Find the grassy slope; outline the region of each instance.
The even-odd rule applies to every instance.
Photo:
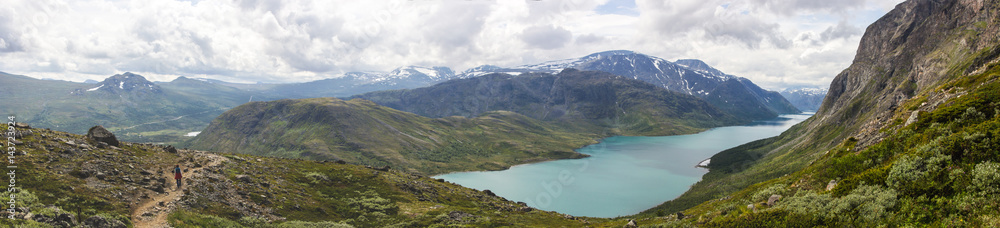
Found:
[[[375,166],[389,165],[393,167],[414,172],[430,174],[469,170],[497,170],[516,164],[545,160],[583,157],[571,150],[594,142],[595,134],[571,133],[552,125],[510,112],[491,112],[475,118],[454,117],[433,119],[380,106],[368,101],[358,99],[347,101],[331,98],[254,102],[235,108],[216,119],[205,131],[189,142],[192,148],[217,151],[320,160],[339,160]]]
[[[204,170],[203,176],[187,182],[191,186],[182,199],[181,208],[169,216],[169,222],[177,227],[252,226],[297,226],[310,225],[376,227],[395,225],[400,227],[453,226],[493,227],[498,226],[531,227],[580,227],[588,220],[599,223],[601,219],[566,219],[562,214],[527,209],[516,203],[446,182],[396,171],[378,171],[357,165],[240,155],[226,155],[228,159],[221,167]],[[115,218],[131,225],[129,214],[145,196],[155,194],[139,181],[156,174],[143,175],[141,171],[165,172],[171,164],[180,163],[187,167],[205,163],[194,152],[170,153],[157,146],[126,143],[119,149],[84,148],[66,143],[91,144],[83,136],[35,128],[19,139],[25,143],[17,147],[28,154],[18,156],[19,207],[26,207],[38,216],[69,212],[75,215],[79,210],[81,220],[97,215]],[[32,221],[3,219],[2,225],[41,225]],[[280,216],[285,221],[264,221],[253,216]],[[106,172],[107,178],[99,179],[93,174],[94,170]],[[251,175],[253,181],[240,181],[237,175]],[[472,215],[454,218],[448,214]],[[245,208],[255,208],[260,210],[246,212]],[[223,192],[226,197],[214,197]]]

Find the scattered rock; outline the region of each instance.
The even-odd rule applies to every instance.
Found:
[[[677,212],[676,215],[677,219],[680,220],[686,217],[685,216],[683,213],[679,212]]]
[[[566,219],[573,220],[575,219],[575,217],[571,215],[566,214],[562,216]]]
[[[831,180],[826,187],[826,191],[830,191],[834,189],[837,185],[838,181],[836,180]]]
[[[126,228],[127,226],[122,222],[118,220],[111,218],[106,218],[100,215],[96,215],[89,218],[83,221],[83,227],[88,228]]]
[[[237,174],[236,179],[244,182],[250,182],[253,180],[247,175],[238,175]]]
[[[637,228],[638,226],[637,222],[635,220],[629,219],[627,224],[624,225],[623,228]]]
[[[89,129],[87,134],[87,138],[94,140],[98,142],[102,142],[112,146],[120,146],[120,142],[116,138],[113,133],[112,133],[101,126],[99,125],[93,127]]]
[[[484,193],[484,194],[495,197],[496,196],[495,193],[494,194],[491,190],[487,189],[483,191]]]
[[[521,207],[517,209],[517,211],[522,212],[530,212],[534,209],[530,207],[528,207],[524,206],[526,207]]]
[[[905,123],[904,126],[907,126],[917,121],[919,116],[919,110],[915,111],[912,111],[911,114]]]
[[[30,125],[26,123],[20,122],[16,122],[14,126],[16,128],[31,129]]]
[[[754,204],[748,204],[747,207],[748,210],[754,210],[755,208]]]
[[[97,172],[97,174],[95,175],[97,179],[101,180],[105,180],[106,176],[107,175],[103,172]]]
[[[767,205],[769,206],[773,206],[783,197],[780,195],[775,194],[775,195],[770,196],[767,202]]]
[[[164,148],[165,150],[165,151],[176,154],[178,153],[178,150],[173,146],[171,145],[169,145]]]
[[[367,168],[376,170],[381,171],[388,171],[390,170],[390,166],[386,165],[387,166],[380,167],[364,166]]]
[[[75,216],[70,213],[66,213],[62,211],[57,209],[54,215],[50,216],[42,215],[34,215],[32,218],[34,221],[47,224],[54,227],[75,227],[76,223]]]
[[[449,218],[456,221],[462,221],[466,219],[466,218],[470,218],[475,219],[473,218],[479,217],[469,213],[461,211],[453,211],[448,214]]]

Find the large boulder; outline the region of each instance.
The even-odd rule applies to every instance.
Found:
[[[623,228],[637,228],[638,226],[637,222],[635,220],[629,219],[627,224],[624,225]]]
[[[102,126],[98,125],[93,127],[88,130],[87,137],[88,138],[98,142],[103,142],[109,145],[114,146],[120,146],[120,143],[113,134]]]

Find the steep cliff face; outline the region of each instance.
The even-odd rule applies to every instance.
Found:
[[[957,73],[971,73],[985,66],[987,62],[983,61],[966,66],[958,66],[959,62],[982,51],[988,52],[982,59],[995,59],[1000,50],[994,47],[998,41],[997,6],[996,1],[971,0],[953,1],[940,1],[920,0],[903,3],[868,27],[862,39],[854,62],[834,79],[830,86],[829,92],[816,116],[819,121],[810,122],[808,129],[816,129],[825,125],[838,124],[850,126],[841,138],[853,133],[849,130],[860,128],[861,132],[856,133],[862,145],[869,145],[879,140],[883,134],[872,131],[882,128],[901,106],[917,94],[939,92],[931,90],[945,82]]]
[[[914,149],[921,146],[923,151],[938,145],[925,142],[936,137],[935,133],[924,133],[935,126],[957,126],[944,132],[959,132],[963,129],[952,120],[964,111],[973,115],[993,116],[997,102],[991,92],[1000,71],[1000,47],[1000,0],[964,0],[956,1],[912,0],[903,3],[868,27],[861,41],[854,62],[834,79],[827,95],[816,115],[779,136],[736,147],[713,156],[709,173],[686,194],[646,212],[669,212],[678,211],[710,200],[696,211],[720,209],[721,205],[746,207],[757,199],[751,194],[768,184],[790,182],[775,188],[784,191],[823,190],[843,193],[858,185],[859,175],[863,175],[869,185],[900,192],[900,199],[906,199],[904,188],[887,184],[886,172],[897,165],[895,159],[906,154],[927,157]],[[941,147],[940,151],[959,157],[963,151],[974,151],[971,146]],[[835,181],[826,189],[827,182],[843,178],[853,181],[851,186],[838,189]],[[852,154],[861,156],[878,150],[879,156],[850,161],[842,159]],[[969,165],[979,161],[963,160],[955,164]],[[965,111],[973,106],[982,111]]]

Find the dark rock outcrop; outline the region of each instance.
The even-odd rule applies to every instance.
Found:
[[[106,218],[100,215],[96,215],[98,216],[93,216],[83,221],[83,227],[88,228],[126,228],[126,225],[120,221],[112,218]]]
[[[112,146],[120,146],[120,142],[117,139],[114,134],[109,131],[102,126],[98,125],[93,127],[89,129],[87,134],[87,138],[98,142],[102,142]]]

